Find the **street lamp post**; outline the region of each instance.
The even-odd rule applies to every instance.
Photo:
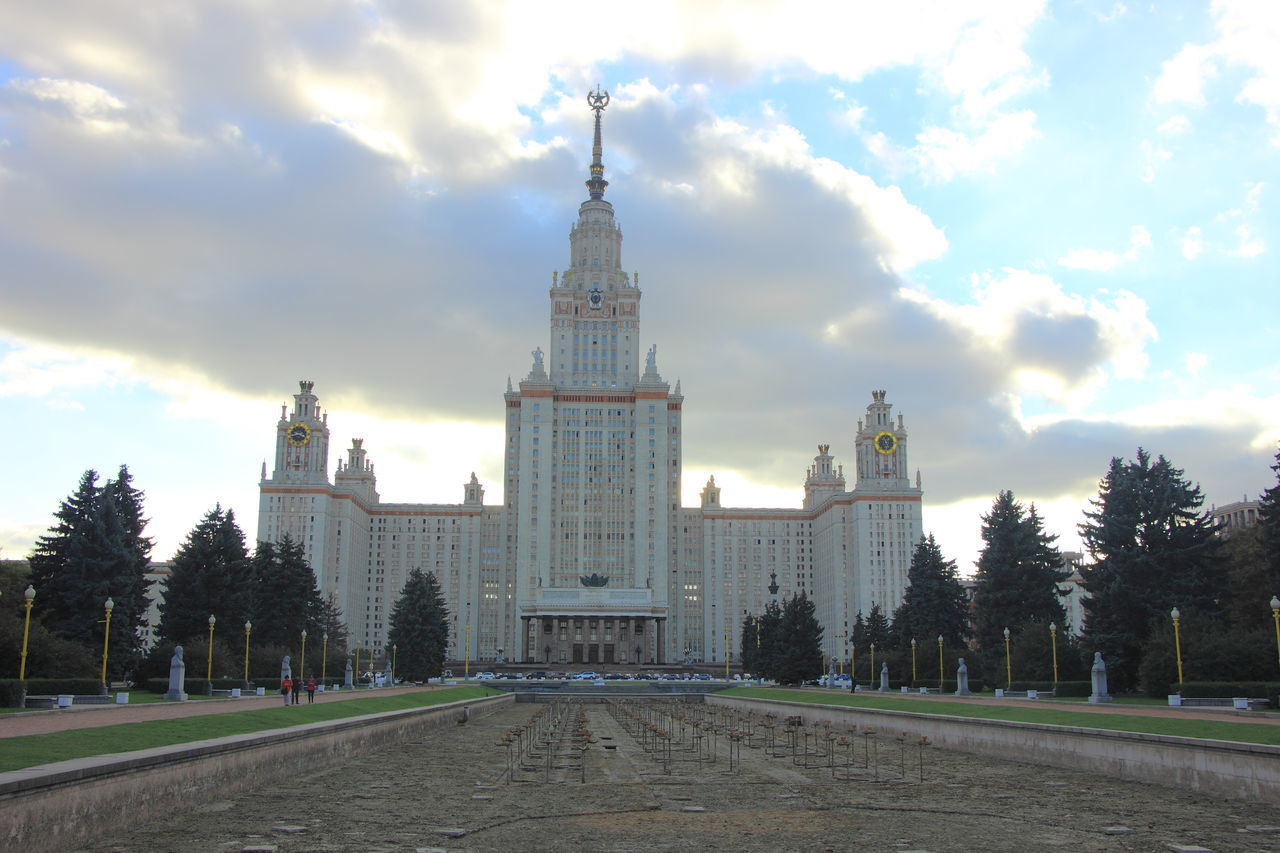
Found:
[[[300,634],[301,640],[301,650],[299,670],[299,677],[300,679],[305,677],[305,661],[307,633],[304,628]]]
[[[321,684],[323,685],[326,679],[327,667],[327,644],[328,636],[327,631],[322,633],[322,671]]]
[[[469,679],[470,638],[470,605],[468,602],[465,627],[464,648],[464,681]]]
[[[913,687],[917,679],[917,642],[915,638],[911,638],[912,664],[912,679]]]
[[[398,645],[393,643],[392,648],[392,663],[391,686],[395,686],[395,676]]]
[[[1051,636],[1053,675],[1053,680],[1055,687],[1059,681],[1059,673],[1056,642],[1056,624],[1051,621],[1049,628]]]
[[[211,682],[211,668],[212,660],[213,638],[216,621],[216,616],[211,614],[208,619],[209,633],[208,644],[206,680]]]
[[[250,638],[252,626],[251,621],[246,620],[244,627],[245,631],[245,643],[244,670],[243,679],[247,686],[248,681],[249,663]]]
[[[1269,603],[1272,611],[1275,628],[1277,647],[1278,662],[1280,662],[1280,597],[1273,596]],[[30,600],[28,598],[27,608],[29,617],[30,607]],[[33,595],[33,592],[29,586],[28,593]],[[25,632],[24,634],[24,658],[25,656]]]
[[[1006,626],[1003,630],[1003,635],[1006,654],[1006,689],[1011,689],[1011,659],[1010,636],[1010,629]]]
[[[943,657],[943,646],[944,640],[943,635],[939,634],[937,639],[939,660],[939,690],[941,691],[945,685]]]
[[[354,645],[355,663],[355,681],[357,685],[361,679],[360,660],[360,649],[358,643]]]
[[[728,681],[730,676],[730,664],[731,654],[729,646],[729,637],[730,633],[728,627],[726,627],[724,633],[725,668],[725,680]]]
[[[1176,606],[1170,612],[1175,634],[1175,651],[1179,686],[1181,688],[1184,682],[1180,645],[1180,613]]]
[[[30,617],[35,595],[35,591],[33,585],[28,585],[24,592],[24,604],[25,610],[23,636],[20,661],[20,672],[19,679],[24,681],[28,646],[28,638]]]
[[[109,642],[109,636],[111,617],[114,606],[113,600],[109,597],[105,603],[105,619],[103,652],[100,683],[103,684],[105,691],[107,683],[106,679]]]
[[[876,681],[875,665],[875,651],[876,647],[874,643],[870,643],[870,675],[869,680],[872,685],[874,685]]]

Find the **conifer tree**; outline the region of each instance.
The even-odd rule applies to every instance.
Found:
[[[864,636],[868,649],[873,643],[879,651],[887,651],[892,643],[892,639],[890,634],[888,618],[879,604],[873,604],[866,620]]]
[[[1260,543],[1267,570],[1267,581],[1273,595],[1280,595],[1280,451],[1278,451],[1271,469],[1276,475],[1277,482],[1261,494],[1259,513]]]
[[[31,556],[32,584],[37,589],[36,610],[50,632],[95,650],[102,649],[106,601],[112,601],[108,663],[108,678],[129,671],[141,654],[147,609],[146,578],[151,541],[144,536],[143,493],[133,487],[127,467],[121,466],[118,479],[97,487],[97,473],[86,470],[75,493],[62,503],[55,516],[59,522],[39,540]]]
[[[397,646],[397,665],[399,672],[406,680],[423,681],[441,675],[448,646],[448,613],[438,582],[433,573],[414,568],[409,574],[403,591],[392,607],[388,637],[388,643]]]
[[[941,634],[946,644],[953,647],[962,645],[968,634],[969,610],[967,596],[959,578],[955,561],[945,559],[934,537],[931,533],[927,538],[923,536],[914,550],[908,574],[908,586],[893,621],[893,632],[896,636],[898,649],[907,649],[912,639],[922,642],[931,642]]]
[[[799,683],[822,674],[822,645],[823,630],[816,618],[816,607],[803,591],[783,601],[771,662],[771,677],[780,683]]]
[[[1028,623],[1064,623],[1065,615],[1057,585],[1068,577],[1060,553],[1053,543],[1056,538],[1045,533],[1038,512],[1033,504],[1027,511],[1010,491],[1002,490],[994,501],[990,513],[983,516],[982,538],[984,545],[979,557],[975,577],[975,634],[979,647],[985,650],[1002,649],[1004,628],[1016,631]]]
[[[258,624],[262,626],[261,640],[290,648],[299,647],[301,631],[307,630],[309,636],[321,636],[320,622],[323,606],[316,584],[314,573],[306,559],[303,545],[286,534],[277,543],[259,542],[252,563],[255,635]]]
[[[1095,561],[1081,571],[1087,593],[1085,631],[1087,650],[1103,652],[1111,683],[1124,690],[1136,686],[1142,648],[1153,627],[1168,626],[1172,607],[1206,621],[1221,618],[1224,608],[1225,568],[1217,558],[1214,525],[1208,513],[1199,510],[1204,501],[1199,488],[1183,479],[1183,473],[1160,455],[1153,463],[1148,453],[1140,448],[1133,463],[1114,458],[1080,529],[1083,542]]]
[[[227,631],[239,628],[252,612],[253,596],[252,579],[244,536],[235,521],[234,512],[218,505],[201,519],[175,554],[172,573],[166,582],[163,602],[160,608],[160,635],[171,642],[184,643],[209,636],[209,616],[214,615],[225,636]],[[260,625],[255,621],[254,636],[259,637]]]

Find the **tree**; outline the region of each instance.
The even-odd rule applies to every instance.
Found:
[[[164,599],[160,607],[159,634],[168,641],[185,643],[197,638],[208,638],[210,615],[214,616],[225,632],[240,627],[253,611],[254,591],[244,535],[235,521],[234,512],[217,506],[203,517],[176,552],[172,572],[165,584]],[[258,638],[260,627],[255,620],[254,636]]]
[[[887,651],[891,644],[891,639],[888,619],[879,604],[873,604],[866,620],[864,632],[864,638],[868,648],[874,644],[878,650]]]
[[[75,492],[54,512],[58,523],[39,539],[31,556],[32,584],[37,589],[36,612],[50,632],[97,651],[102,645],[106,601],[113,601],[110,629],[109,676],[129,671],[141,655],[148,603],[146,578],[151,542],[144,534],[143,493],[133,487],[128,468],[122,465],[117,479],[98,487],[96,471],[85,471]]]
[[[1229,592],[1229,614],[1232,627],[1247,630],[1270,627],[1272,623],[1272,614],[1267,602],[1280,590],[1274,583],[1270,573],[1264,542],[1264,532],[1261,525],[1235,530],[1224,541],[1220,549],[1221,558],[1226,568]]]
[[[816,618],[816,607],[803,591],[784,600],[776,631],[771,638],[773,645],[769,663],[770,669],[769,677],[781,683],[800,683],[807,679],[819,676],[822,670],[822,645],[823,630]]]
[[[968,632],[968,602],[964,587],[960,582],[955,561],[945,559],[934,537],[931,533],[927,538],[923,537],[914,549],[908,575],[908,585],[901,605],[894,614],[893,629],[899,648],[906,648],[913,638],[922,643],[935,641],[937,636],[942,635],[947,646],[962,646]]]
[[[305,556],[304,546],[286,533],[277,543],[258,542],[251,566],[254,595],[253,611],[256,635],[261,624],[261,641],[293,648],[299,644],[302,630],[318,637],[324,629],[320,624],[323,608],[313,572]]]
[[[1259,525],[1261,532],[1261,545],[1267,568],[1267,579],[1272,595],[1280,595],[1280,451],[1277,451],[1275,464],[1270,469],[1277,474],[1277,483],[1266,490],[1260,495]]]
[[[1224,610],[1225,568],[1215,557],[1214,523],[1207,512],[1198,511],[1204,500],[1199,488],[1183,479],[1183,473],[1162,456],[1153,461],[1141,447],[1134,462],[1113,458],[1079,533],[1095,562],[1083,568],[1086,618],[1085,633],[1089,650],[1102,652],[1112,684],[1124,690],[1136,686],[1142,649],[1153,626],[1167,625],[1172,607],[1205,619],[1220,618]]]
[[[978,559],[975,577],[975,634],[979,647],[988,652],[1003,648],[1003,632],[1007,628],[1015,632],[1028,623],[1064,623],[1065,615],[1057,585],[1068,577],[1060,553],[1053,543],[1056,538],[1046,534],[1034,503],[1027,511],[1009,490],[1001,490],[995,500],[990,513],[983,516],[982,538],[984,545]]]
[[[433,574],[414,567],[409,574],[403,591],[392,607],[388,637],[388,644],[397,646],[397,668],[406,680],[424,681],[441,675],[448,646],[448,613],[438,582]]]

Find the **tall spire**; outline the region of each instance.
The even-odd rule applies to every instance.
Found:
[[[585,184],[589,191],[591,200],[601,201],[608,183],[603,177],[604,169],[602,160],[601,115],[608,104],[610,99],[608,92],[601,90],[598,86],[596,91],[588,94],[587,100],[590,107],[595,113],[594,123],[593,158],[590,168],[590,178]]]

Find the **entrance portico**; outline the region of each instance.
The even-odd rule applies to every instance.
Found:
[[[541,589],[536,599],[521,605],[522,639],[521,659],[528,663],[567,664],[665,664],[666,608],[653,602],[652,591],[647,589]]]

